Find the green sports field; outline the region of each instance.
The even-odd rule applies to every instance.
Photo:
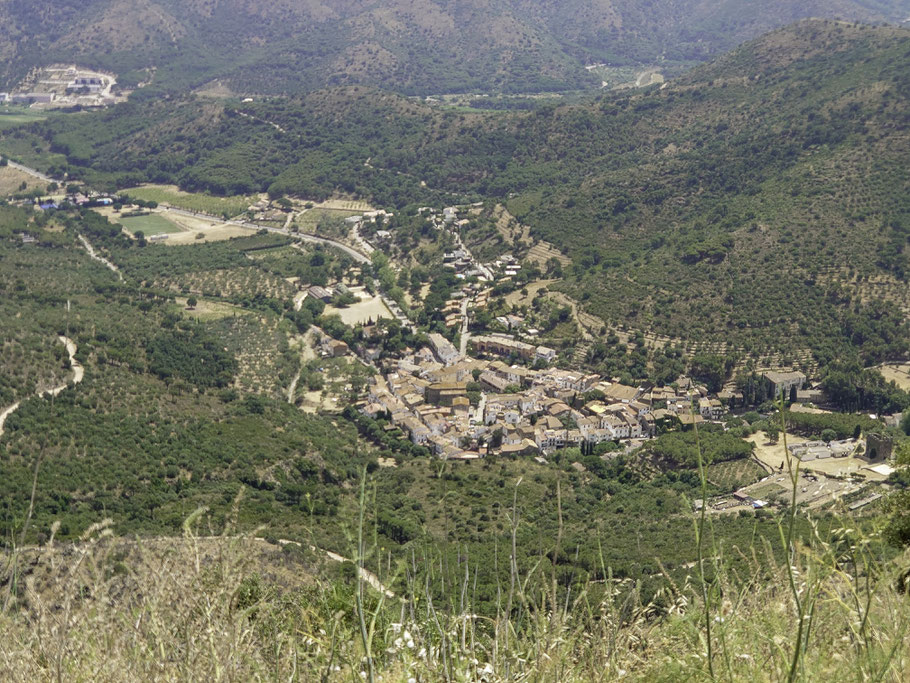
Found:
[[[143,232],[146,237],[157,234],[171,234],[185,232],[182,228],[169,220],[158,214],[150,214],[152,215],[124,218],[118,220],[130,233]]]

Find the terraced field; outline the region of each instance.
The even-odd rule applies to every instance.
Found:
[[[338,211],[349,211],[355,213],[361,213],[373,210],[373,207],[367,202],[359,200],[343,199],[330,199],[315,205],[314,209],[320,209]]]
[[[563,268],[571,264],[571,259],[563,254],[553,245],[545,241],[539,241],[529,252],[527,258],[541,266],[545,266],[550,259],[555,258]]]

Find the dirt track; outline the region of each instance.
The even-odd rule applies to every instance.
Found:
[[[65,346],[73,373],[71,381],[74,385],[81,383],[84,377],[84,368],[75,358],[77,348],[74,342],[70,339],[62,335],[58,338]],[[2,437],[4,430],[4,426],[9,416],[13,414],[20,406],[22,402],[18,402],[0,412],[0,437]],[[43,392],[50,396],[55,397],[62,393],[69,385],[69,381],[59,386]]]

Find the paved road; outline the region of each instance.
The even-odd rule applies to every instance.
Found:
[[[54,182],[62,183],[64,181],[59,181],[39,171],[9,160],[8,163],[10,167],[49,183]]]
[[[360,233],[361,224],[359,223],[352,227],[351,236],[357,245],[358,244],[364,253],[368,255],[372,254],[376,249],[366,241]]]
[[[475,414],[475,421],[479,424],[484,424],[485,420],[485,410],[487,401],[487,397],[486,393],[481,393],[481,398],[476,409]]]
[[[469,330],[468,309],[468,301],[467,297],[462,302],[461,308],[462,322],[462,327],[460,337],[460,352],[461,356],[467,356],[467,349],[470,336]]]

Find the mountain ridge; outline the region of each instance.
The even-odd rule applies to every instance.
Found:
[[[409,94],[457,92],[533,92],[597,87],[601,81],[582,67],[598,61],[616,65],[692,64],[717,55],[754,36],[797,19],[813,16],[875,22],[901,22],[910,15],[909,0],[813,2],[778,0],[758,6],[741,0],[724,0],[720,5],[702,0],[660,1],[645,10],[628,0],[574,0],[568,3],[510,0],[494,5],[476,0],[456,4],[446,0],[347,0],[331,3],[315,0],[288,0],[263,6],[246,0],[177,2],[173,0],[91,0],[87,3],[7,0],[0,1],[0,19],[8,27],[5,40],[0,36],[0,53],[7,61],[0,78],[9,88],[30,69],[54,61],[75,61],[120,72],[125,88],[152,80],[152,93],[176,93],[219,79],[239,93],[279,94],[304,91],[341,83],[371,84]]]

